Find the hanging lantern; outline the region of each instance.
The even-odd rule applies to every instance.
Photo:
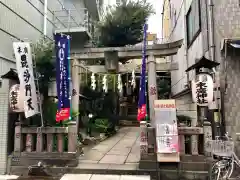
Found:
[[[10,110],[13,112],[24,112],[24,96],[23,92],[20,91],[20,85],[18,84],[14,84],[16,85],[11,86],[9,93],[9,98]]]
[[[102,82],[103,86],[103,90],[105,93],[108,92],[108,86],[107,79],[107,75],[104,75],[103,78]]]
[[[202,106],[206,106],[213,101],[213,92],[214,86],[213,79],[209,74],[205,73],[197,74],[195,80],[192,80],[192,94],[193,102],[197,103],[197,105]]]
[[[135,75],[135,71],[133,69],[132,74],[131,86],[133,87],[134,90],[136,86]]]
[[[91,87],[94,91],[96,88],[96,82],[95,75],[96,74],[92,73],[91,78]]]
[[[119,92],[121,93],[122,91],[122,83],[121,74],[118,74],[118,83],[117,81],[118,86],[117,87]]]

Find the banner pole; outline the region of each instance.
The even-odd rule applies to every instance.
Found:
[[[71,64],[70,49],[70,36],[67,36],[68,40],[68,66],[69,78],[68,76],[69,82],[71,82],[72,84],[71,73]],[[69,92],[70,106],[70,113],[69,120],[72,120],[72,103],[71,105],[72,97],[72,91],[70,89],[70,83],[69,84]]]

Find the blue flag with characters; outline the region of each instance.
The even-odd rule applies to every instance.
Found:
[[[142,121],[140,120],[145,119],[147,111],[146,113],[146,53],[147,37],[147,33],[148,25],[146,24],[144,24],[143,45],[142,56],[141,79],[140,80],[140,84],[139,98],[138,107],[138,113],[137,117],[138,121]]]
[[[56,82],[57,88],[58,106],[58,110],[56,116],[56,121],[59,122],[63,120],[66,120],[70,118],[70,65],[69,61],[70,49],[70,41],[68,36],[59,34],[55,34],[55,39],[56,59]]]

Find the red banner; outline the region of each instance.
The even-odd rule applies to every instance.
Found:
[[[138,109],[138,111],[137,120],[140,121],[143,119],[145,119],[146,115],[146,104],[143,104],[141,108]]]
[[[61,110],[56,113],[56,121],[59,122],[64,120],[68,120],[70,116],[70,108],[62,108]]]

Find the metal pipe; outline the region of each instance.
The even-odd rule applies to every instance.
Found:
[[[48,0],[44,0],[44,23],[43,32],[44,36],[47,36],[47,13],[48,9],[47,8]]]
[[[184,54],[187,67],[187,68],[189,67],[188,54],[188,50],[187,37],[187,33],[184,33],[184,37],[185,35],[184,40],[185,40],[184,45],[184,53],[186,54]],[[187,13],[186,4],[186,0],[182,0],[185,2],[183,2],[184,10],[184,31],[187,32],[187,24],[186,17]],[[189,83],[189,72],[187,72],[187,83]]]
[[[213,9],[213,2],[212,0],[208,0],[209,8],[209,29],[210,43],[211,59],[212,61],[216,61],[215,56],[215,49],[214,34],[214,24]]]

